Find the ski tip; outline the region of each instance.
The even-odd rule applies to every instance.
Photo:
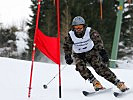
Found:
[[[115,92],[113,93],[115,97],[118,97],[119,93],[117,92]]]
[[[88,92],[84,91],[81,92],[86,96],[88,95]]]

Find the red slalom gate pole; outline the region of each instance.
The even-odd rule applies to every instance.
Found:
[[[37,12],[36,25],[34,37],[34,41],[32,55],[32,62],[31,67],[30,80],[29,87],[28,96],[30,99],[31,89],[32,79],[33,73],[33,69],[34,59],[35,53],[36,43],[35,45],[36,34],[38,29],[38,25],[40,12],[40,6],[41,0],[38,0],[38,7]]]
[[[35,45],[34,45],[32,53],[32,62],[31,67],[30,80],[29,86],[28,97],[30,98],[31,91],[32,87],[31,89],[32,79],[33,67],[34,62],[35,50]]]
[[[56,7],[57,19],[58,33],[58,52],[57,52],[59,56],[59,98],[61,98],[61,70],[60,66],[61,68],[60,63],[60,0],[56,0]]]

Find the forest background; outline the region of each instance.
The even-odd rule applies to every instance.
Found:
[[[86,23],[87,26],[91,27],[99,32],[103,40],[105,48],[107,51],[110,57],[111,53],[114,35],[115,31],[117,15],[118,11],[119,1],[115,0],[104,0],[102,1],[103,13],[103,17],[101,20],[100,11],[100,1],[102,0],[60,0],[60,7],[61,13],[60,11],[61,19],[61,53],[62,63],[64,63],[64,55],[63,51],[62,46],[64,39],[64,38],[68,33],[68,32],[71,28],[71,23],[72,19],[76,16],[81,16],[85,19]],[[33,13],[29,15],[31,19],[22,20],[21,23],[21,27],[20,27],[13,25],[9,27],[4,27],[2,22],[1,24],[0,22],[0,56],[3,57],[7,57],[26,60],[31,60],[31,55],[32,51],[33,41],[35,30],[36,20],[37,4],[37,0],[31,0],[31,4],[29,7]],[[122,20],[120,37],[119,46],[118,59],[124,59],[131,58],[132,60],[133,48],[133,2],[129,3],[129,2],[125,0],[124,5]],[[41,0],[41,6],[39,23],[39,27],[43,33],[44,33],[49,36],[57,36],[57,28],[56,11],[55,0]],[[40,52],[37,49],[35,57],[35,61],[52,62]],[[19,44],[20,41],[23,42],[23,46]]]

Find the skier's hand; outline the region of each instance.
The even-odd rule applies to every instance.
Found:
[[[65,59],[67,64],[71,65],[73,63],[73,59],[72,59],[71,55],[65,55]]]
[[[109,61],[108,55],[105,49],[102,49],[102,51],[101,49],[99,53],[102,58],[102,60],[104,63],[108,63]]]

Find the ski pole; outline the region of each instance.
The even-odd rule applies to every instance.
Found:
[[[48,85],[60,74],[58,72],[48,83],[43,85],[44,89],[47,89]],[[66,65],[60,70],[63,71],[64,70],[67,65]]]
[[[127,61],[118,60],[110,59],[109,60],[109,61],[114,62],[121,63],[125,63],[123,62],[129,63],[128,59]]]

